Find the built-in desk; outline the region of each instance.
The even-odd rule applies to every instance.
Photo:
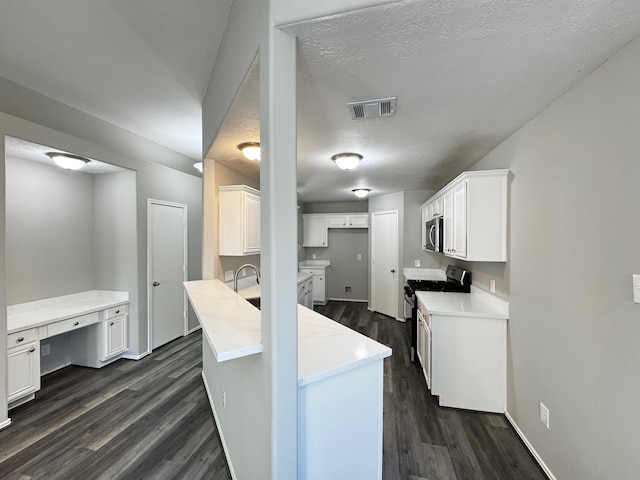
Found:
[[[120,357],[128,349],[128,314],[129,292],[93,290],[84,292],[7,306],[8,401],[10,409],[32,399],[40,388],[40,341],[53,336],[74,331],[72,363],[98,368]]]

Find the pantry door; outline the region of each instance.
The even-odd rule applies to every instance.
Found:
[[[371,310],[396,318],[398,317],[399,276],[398,267],[398,211],[372,212],[371,242],[372,246],[371,263]]]
[[[178,204],[148,199],[148,289],[149,343],[152,350],[187,333],[187,301],[183,283],[187,278],[187,205]]]

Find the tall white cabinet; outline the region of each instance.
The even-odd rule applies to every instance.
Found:
[[[219,226],[219,254],[225,256],[237,256],[254,255],[260,253],[260,191],[244,185],[219,186]]]
[[[424,223],[433,216],[442,216],[444,229],[443,240],[443,252],[446,256],[471,261],[505,262],[507,258],[507,234],[508,180],[509,170],[474,171],[464,172],[424,203],[421,208],[422,224],[423,249],[426,245]]]

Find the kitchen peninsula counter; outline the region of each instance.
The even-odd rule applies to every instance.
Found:
[[[259,353],[263,351],[261,340],[261,312],[243,297],[218,280],[201,280],[184,283],[189,298],[217,361],[221,362]],[[328,318],[308,308],[298,305],[298,339],[299,345],[298,366],[299,386],[307,383],[371,361],[379,360],[391,355],[391,349]],[[255,298],[249,290],[247,298]]]
[[[384,358],[391,355],[391,349],[332,320],[298,304],[298,474],[308,480],[323,480],[327,478],[382,479],[382,443]],[[263,347],[261,340],[261,312],[220,280],[185,281],[185,288],[203,330],[203,380],[233,478],[263,478],[271,463],[271,422],[269,356],[261,354]]]

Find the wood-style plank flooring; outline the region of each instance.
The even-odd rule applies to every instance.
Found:
[[[34,401],[11,410],[12,425],[0,432],[0,479],[13,480],[45,479],[49,480],[144,479],[226,480],[231,479],[201,378],[201,333],[197,332],[160,348],[140,361],[120,360],[100,370],[71,366],[43,377],[41,390]],[[429,394],[418,366],[408,361],[408,326],[383,315],[369,312],[363,303],[331,302],[325,306],[316,308],[319,312],[391,347],[394,354],[385,360],[383,480],[512,480],[521,479],[542,480],[546,478],[503,416],[438,407],[436,398]]]
[[[100,370],[71,366],[42,377],[42,390],[38,392],[35,400],[9,411],[12,425],[0,432],[0,479],[11,480],[45,479],[49,480],[146,479],[215,479],[226,480],[231,478],[201,377],[201,333],[197,332],[170,343],[138,361],[120,360]]]
[[[409,357],[409,334],[408,325],[386,316],[368,311],[366,303],[330,302],[325,306],[316,307],[317,311],[392,348],[394,354],[385,360],[384,378],[383,480],[403,479],[412,480],[546,480],[546,476],[531,456],[503,415],[475,412],[450,408],[442,408],[428,390],[422,373],[417,364],[411,363]]]

